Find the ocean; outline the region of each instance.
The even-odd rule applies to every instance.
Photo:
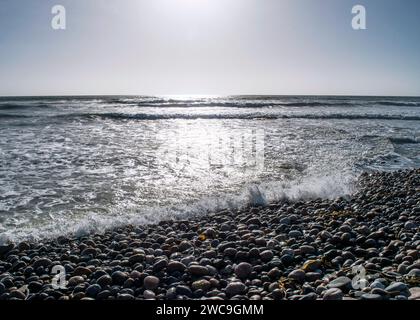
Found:
[[[316,198],[347,197],[355,191],[357,177],[364,171],[390,171],[420,167],[420,98],[400,97],[235,96],[221,97],[179,96],[97,96],[70,97],[0,97],[0,242],[41,239],[70,234],[80,235],[122,225],[154,223],[164,219],[187,218],[225,209],[236,209],[252,205],[263,205],[283,200],[300,201]]]

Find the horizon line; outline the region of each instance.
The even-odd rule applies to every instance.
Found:
[[[370,98],[379,97],[402,98],[420,98],[420,95],[396,95],[356,94],[287,94],[71,94],[57,95],[53,94],[51,95],[0,95],[0,99],[3,98],[44,98],[67,97],[119,97],[165,97],[183,97],[181,96],[190,97],[214,97],[212,98],[221,97],[372,97]]]

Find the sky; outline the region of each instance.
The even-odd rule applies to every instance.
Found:
[[[0,95],[99,95],[103,94],[164,95],[219,95],[242,94],[315,95],[397,95],[420,96],[420,0],[120,0],[116,1],[92,0],[0,0]],[[352,7],[359,4],[364,5],[367,12],[367,30],[352,30]],[[51,8],[58,3],[66,8],[66,30],[53,30]]]

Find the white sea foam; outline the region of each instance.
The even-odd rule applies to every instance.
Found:
[[[101,233],[110,229],[127,225],[134,225],[139,226],[157,223],[163,220],[188,219],[198,218],[204,215],[227,209],[242,209],[252,206],[262,206],[286,200],[291,201],[302,201],[320,198],[331,199],[342,196],[348,196],[355,191],[355,185],[356,175],[349,173],[339,173],[325,176],[313,176],[297,181],[275,181],[258,185],[253,184],[245,188],[240,194],[232,195],[222,195],[215,197],[207,197],[193,203],[171,207],[135,208],[137,207],[126,208],[122,211],[111,210],[111,214],[105,215],[101,213],[90,213],[83,217],[72,219],[58,216],[48,224],[42,226],[23,228],[3,232],[0,236],[0,244],[8,242],[18,242],[23,240],[38,241],[63,236],[72,236],[79,237],[94,233]]]

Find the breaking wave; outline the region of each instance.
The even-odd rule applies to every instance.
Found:
[[[247,114],[180,114],[161,114],[139,113],[132,114],[124,113],[84,113],[80,114],[75,114],[57,115],[56,117],[62,117],[88,119],[100,119],[129,120],[161,120],[182,119],[186,120],[203,119],[265,119],[269,120],[276,119],[334,119],[361,120],[365,119],[372,120],[420,120],[420,116],[391,115],[383,114],[293,114],[263,114],[259,113]]]
[[[15,230],[11,229],[0,234],[0,244],[23,241],[23,240],[36,241],[64,236],[80,237],[93,233],[101,233],[114,228],[129,225],[139,226],[156,223],[166,220],[186,219],[219,212],[225,210],[240,210],[255,206],[263,206],[284,201],[294,202],[299,201],[306,201],[316,199],[332,199],[343,196],[348,196],[355,192],[355,183],[358,176],[354,173],[340,173],[324,176],[313,176],[295,180],[276,181],[259,184],[250,184],[239,194],[208,197],[191,203],[174,207],[166,207],[140,208],[136,207],[120,209],[114,207],[109,214],[97,213],[92,212],[85,216],[78,219],[62,217],[58,217],[48,225],[22,228]]]

